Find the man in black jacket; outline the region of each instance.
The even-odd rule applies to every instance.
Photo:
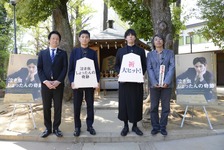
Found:
[[[58,137],[62,137],[63,135],[61,131],[59,130],[59,126],[61,123],[62,101],[63,97],[64,85],[64,81],[67,71],[68,62],[67,61],[67,55],[66,51],[59,49],[58,47],[61,40],[61,36],[59,32],[55,31],[52,31],[48,36],[49,43],[49,47],[47,49],[40,51],[38,59],[38,73],[41,83],[41,92],[43,101],[44,123],[46,129],[43,133],[41,137],[46,137],[52,133],[51,109],[52,105],[52,101],[53,99],[54,107],[54,112],[53,133]]]

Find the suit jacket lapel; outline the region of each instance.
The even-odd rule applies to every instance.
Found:
[[[160,62],[158,58],[157,51],[155,49],[153,52],[153,59],[158,63],[156,64],[160,64]]]
[[[53,65],[54,63],[58,58],[58,56],[59,58],[62,51],[61,49],[57,48],[57,51],[54,58]],[[50,58],[51,60],[51,57]]]
[[[163,50],[162,59],[161,63],[162,65],[165,60],[167,54],[167,50]]]
[[[58,48],[55,56],[54,61],[58,58],[61,52],[61,49]]]
[[[46,59],[51,63],[52,63],[51,58],[50,49],[48,47],[46,50]]]

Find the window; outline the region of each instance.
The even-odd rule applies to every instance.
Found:
[[[186,44],[190,44],[190,36],[186,36]],[[195,36],[192,36],[192,45],[194,43],[193,38]]]
[[[194,35],[193,42],[193,43],[198,44],[200,43],[200,36],[198,35]]]
[[[184,44],[184,40],[183,36],[180,36],[179,41],[179,46],[185,45]]]
[[[196,35],[198,34],[194,35],[193,42],[193,43],[197,44],[204,43],[208,42],[205,38],[200,35]]]

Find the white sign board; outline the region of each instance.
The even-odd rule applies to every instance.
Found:
[[[159,86],[162,87],[163,87],[164,81],[165,67],[165,65],[160,65],[160,69],[159,78]]]
[[[141,63],[140,56],[133,53],[129,53],[129,54],[124,55],[122,61],[121,67],[120,69],[118,81],[121,82],[138,82],[143,83],[144,81],[143,77],[143,73]]]
[[[96,74],[95,68],[93,60],[90,59],[85,57],[86,58],[84,58],[77,60],[75,72],[74,77],[74,84],[75,84],[74,88],[80,88],[97,87],[98,84]]]

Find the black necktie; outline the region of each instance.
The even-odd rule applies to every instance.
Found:
[[[55,54],[54,53],[55,49],[51,49],[52,51],[51,57],[52,63],[54,60]]]

